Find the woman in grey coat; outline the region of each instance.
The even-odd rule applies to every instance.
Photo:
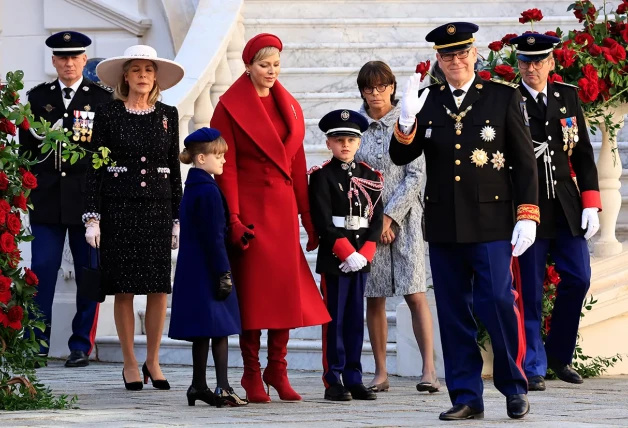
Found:
[[[360,147],[356,155],[356,160],[365,162],[383,173],[385,184],[383,199],[385,216],[383,232],[374,257],[371,272],[366,284],[367,310],[367,324],[375,361],[376,371],[370,387],[376,391],[387,391],[389,386],[386,364],[387,325],[386,308],[386,297],[404,296],[412,315],[413,330],[423,359],[423,375],[417,387],[419,391],[436,392],[440,385],[436,374],[433,355],[433,328],[430,310],[425,293],[425,250],[421,227],[422,206],[419,199],[424,183],[424,172],[425,164],[423,156],[405,166],[395,166],[387,155],[394,125],[400,115],[400,107],[394,98],[396,89],[396,79],[389,66],[382,61],[372,61],[365,64],[358,74],[357,83],[364,102],[360,111],[368,120],[370,126],[363,135]]]

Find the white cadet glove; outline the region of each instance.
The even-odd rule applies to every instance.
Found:
[[[345,261],[348,265],[351,271],[354,272],[358,271],[365,267],[368,263],[367,259],[361,254],[357,252],[350,254]]]
[[[179,248],[179,244],[180,226],[179,224],[174,224],[172,230],[172,243],[171,248],[174,250]]]
[[[586,230],[584,237],[587,241],[596,234],[600,227],[598,212],[598,208],[592,207],[594,208],[584,208],[582,213],[581,228]]]
[[[86,235],[85,233],[86,240],[89,245],[94,248],[99,248],[100,244],[100,238],[101,234],[100,230],[99,223],[95,222],[92,222],[86,225]]]
[[[514,257],[518,257],[526,251],[535,241],[537,224],[533,220],[525,219],[523,220],[519,220],[515,225],[512,237],[511,244],[515,246],[512,254]]]
[[[426,88],[422,93],[420,99],[418,95],[421,83],[421,74],[415,74],[408,80],[403,94],[401,110],[399,120],[399,124],[403,126],[410,127],[414,125],[416,116],[421,110],[429,93],[429,89]]]

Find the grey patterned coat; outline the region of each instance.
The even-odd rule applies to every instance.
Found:
[[[404,166],[395,166],[389,157],[388,152],[394,125],[400,114],[400,102],[387,115],[378,121],[370,119],[363,104],[359,111],[369,121],[369,127],[362,137],[361,145],[356,155],[356,160],[366,162],[372,167],[381,171],[384,177],[384,190],[383,195],[384,213],[394,220],[393,227],[396,237],[392,244],[386,245],[378,243],[370,274],[367,281],[365,297],[386,297],[406,295],[426,291],[425,278],[425,245],[421,230],[421,220],[422,210],[419,197],[425,184],[425,162],[423,156]]]

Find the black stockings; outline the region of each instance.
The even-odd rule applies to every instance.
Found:
[[[199,338],[192,341],[193,373],[192,386],[197,390],[203,390],[207,389],[206,372],[210,341],[209,338]],[[212,338],[212,354],[214,361],[215,369],[216,373],[217,385],[223,389],[230,388],[227,372],[228,370],[228,337],[221,337],[217,338]]]

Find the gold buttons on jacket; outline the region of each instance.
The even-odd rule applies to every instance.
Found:
[[[498,200],[499,198],[500,197],[496,195],[495,198],[495,200]]]
[[[67,176],[66,175],[66,172],[62,172],[61,175],[63,177]]]
[[[459,150],[461,147],[461,145],[460,144],[456,144],[455,147],[455,148]]]
[[[455,181],[459,182],[461,180],[460,176],[455,176]]]
[[[455,165],[460,165],[461,163],[461,161],[459,160],[455,160]]]

